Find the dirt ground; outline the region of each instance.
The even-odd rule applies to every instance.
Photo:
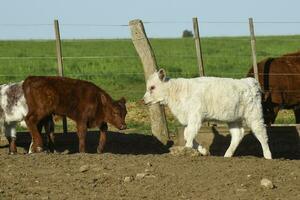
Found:
[[[211,156],[203,157],[195,154],[175,155],[170,154],[167,148],[159,144],[153,137],[144,135],[132,134],[119,139],[109,139],[105,154],[95,154],[96,141],[89,141],[88,153],[82,154],[76,153],[76,141],[71,144],[59,149],[59,153],[44,153],[28,155],[22,147],[18,147],[19,155],[7,155],[7,147],[0,148],[0,199],[131,199],[235,199],[300,199],[300,165],[299,156],[293,156],[294,159],[277,158],[273,160],[266,160],[260,157],[250,156],[236,156],[232,158],[224,158],[220,156]],[[274,188],[268,188],[261,186],[261,181],[264,177],[273,182]],[[28,147],[28,143],[22,146]]]

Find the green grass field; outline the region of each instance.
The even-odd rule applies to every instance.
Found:
[[[133,111],[129,113],[129,125],[133,128],[150,130],[149,124],[147,119],[140,121],[135,119],[136,113],[143,113],[146,109],[141,105],[133,103],[142,98],[145,88],[145,84],[142,65],[130,39],[103,39],[99,40],[62,40],[62,48],[64,59],[64,70],[65,76],[92,81],[107,91],[115,98],[119,98],[123,96],[132,104],[130,107]],[[55,40],[28,40],[26,41],[0,41],[0,83],[12,82],[25,79],[28,75],[57,75],[56,63]],[[251,64],[251,50],[249,37],[213,37],[202,39],[202,44],[205,72],[207,76],[234,77],[239,78],[245,76]],[[194,77],[198,76],[198,71],[196,57],[194,40],[190,37],[185,39],[151,39],[150,41],[153,47],[156,57],[159,66],[165,68],[170,77]],[[300,36],[296,35],[294,36],[273,36],[257,37],[257,52],[258,60],[268,57],[277,56],[290,52],[298,51],[300,46]],[[277,123],[286,123],[293,122],[293,117],[290,112],[286,112],[278,118]],[[171,127],[176,124],[171,118]]]

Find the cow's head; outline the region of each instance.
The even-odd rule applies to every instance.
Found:
[[[109,110],[111,111],[104,114],[106,114],[106,121],[111,124],[117,128],[121,130],[126,129],[127,127],[125,120],[125,119],[127,112],[126,106],[126,102],[125,98],[121,98],[120,100],[114,101],[113,101]]]
[[[265,91],[262,96],[262,104],[263,110],[264,122],[267,126],[271,126],[275,121],[276,117],[278,113],[278,109],[275,108],[279,107],[272,102],[272,95],[271,91]]]
[[[164,103],[166,94],[166,90],[164,86],[165,82],[167,81],[166,78],[166,74],[164,70],[165,69],[161,69],[151,75],[149,77],[146,84],[146,92],[143,98],[144,103],[147,104]]]

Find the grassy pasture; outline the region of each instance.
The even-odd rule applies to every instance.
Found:
[[[125,96],[129,103],[128,125],[132,128],[136,128],[140,130],[149,130],[149,121],[146,108],[134,102],[140,99],[143,95],[145,87],[143,71],[139,58],[130,39],[101,39],[97,40],[62,40],[62,48],[64,59],[64,70],[65,76],[92,81],[107,91],[115,98],[119,98]],[[0,41],[0,83],[12,82],[22,80],[29,75],[57,75],[55,52],[55,40],[27,40],[25,41]],[[213,37],[202,39],[202,44],[205,72],[208,76],[231,77],[239,78],[245,76],[251,64],[251,50],[249,37]],[[151,43],[155,52],[157,60],[159,66],[165,68],[170,77],[197,77],[198,73],[194,40],[190,38],[185,39],[151,39]],[[257,52],[258,60],[272,56],[278,56],[290,52],[298,51],[300,44],[300,36],[296,35],[294,36],[271,36],[257,37]],[[291,112],[283,111],[276,122],[279,123],[286,123],[293,122],[293,117]],[[171,129],[175,126],[176,122],[172,117],[169,117]]]

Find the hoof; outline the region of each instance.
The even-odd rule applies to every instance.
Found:
[[[11,151],[7,154],[10,155],[16,155],[18,153],[16,152]]]
[[[28,153],[29,154],[38,153],[42,153],[43,152],[43,148],[41,147],[36,147],[35,151],[34,151],[32,146],[30,146]]]
[[[99,148],[98,146],[97,151],[98,152],[96,153],[101,154],[105,151],[104,150],[103,148]]]
[[[43,152],[43,148],[41,147],[36,147],[36,153],[40,153]]]
[[[208,156],[209,154],[209,153],[206,148],[202,147],[199,146],[198,149],[199,153],[204,156]]]

